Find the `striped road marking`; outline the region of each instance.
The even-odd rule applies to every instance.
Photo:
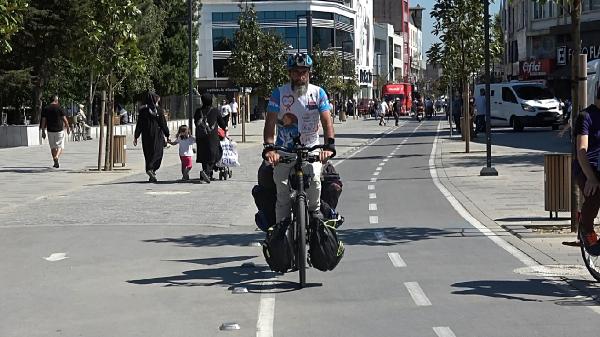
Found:
[[[369,216],[369,220],[370,224],[378,224],[378,216]]]
[[[368,190],[374,190],[375,189],[375,185],[368,185]]]
[[[275,299],[274,295],[270,294],[263,294],[260,299],[259,310],[258,318],[256,328],[256,337],[273,337],[273,327],[274,315]]]
[[[369,206],[369,211],[377,211],[378,209],[377,204],[373,203],[370,203]]]
[[[375,171],[373,174],[375,176],[377,176],[381,173],[379,171]]]
[[[374,182],[373,183],[377,181],[377,178],[372,178],[371,177],[370,182]]]
[[[434,332],[435,332],[438,337],[457,337],[449,327],[433,327]]]
[[[416,305],[419,306],[430,306],[432,305],[430,301],[427,297],[422,289],[417,282],[405,282],[404,284]]]
[[[390,252],[392,253],[388,253],[388,257],[389,257],[394,267],[398,268],[405,267],[407,266],[405,262],[401,257],[399,253],[395,252]]]
[[[375,199],[377,198],[376,193],[370,193],[369,195],[369,199]]]

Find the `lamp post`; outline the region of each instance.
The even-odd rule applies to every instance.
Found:
[[[341,42],[342,46],[342,71],[344,87],[344,104],[346,103],[348,96],[347,98],[346,77],[346,60],[344,54],[345,50],[344,45],[350,43],[351,48],[350,49],[351,53],[353,50],[353,41],[351,40],[345,40]],[[345,120],[346,122],[346,115],[345,110],[343,104],[340,114],[340,121],[344,122]]]
[[[297,15],[297,52],[300,53],[300,18],[303,17],[306,19],[307,41],[307,53],[312,56],[312,15],[310,11],[309,11],[305,14]]]
[[[375,53],[377,65],[376,63],[376,70],[377,84],[376,90],[377,96],[380,96],[381,94],[379,89],[380,85],[380,59],[382,55],[381,53]]]
[[[483,0],[484,4],[484,47],[485,69],[485,108],[486,130],[486,166],[481,169],[480,174],[482,176],[497,176],[498,174],[497,170],[492,166],[491,159],[491,120],[490,111],[491,107],[490,96],[490,53],[489,18],[489,0]]]

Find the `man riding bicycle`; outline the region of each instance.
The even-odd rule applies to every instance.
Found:
[[[312,176],[309,186],[306,190],[309,210],[313,216],[317,216],[320,205],[321,184],[320,179],[322,164],[333,155],[335,148],[333,124],[330,115],[330,105],[326,94],[323,88],[308,83],[313,60],[306,53],[297,53],[288,57],[287,64],[290,82],[274,90],[272,94],[268,105],[264,131],[265,158],[274,168],[273,178],[277,189],[276,216],[276,224],[290,218],[291,210],[291,196],[288,181],[289,175],[294,163],[280,163],[280,153],[273,149],[267,150],[275,145],[285,147],[293,151],[295,144],[295,139],[299,139],[301,144],[307,147],[311,147],[319,144],[319,119],[323,128],[326,147],[320,154],[320,162],[307,163],[304,169],[306,175]]]

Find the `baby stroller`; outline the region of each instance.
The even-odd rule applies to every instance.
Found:
[[[218,134],[222,151],[222,155],[220,160],[216,163],[215,168],[219,175],[219,180],[226,180],[232,177],[232,167],[239,166],[237,150],[236,148],[237,146],[235,142],[228,137],[223,129],[219,128],[218,130]]]

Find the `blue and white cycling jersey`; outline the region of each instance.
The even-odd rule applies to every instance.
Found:
[[[290,131],[294,130],[294,126],[289,123],[296,124],[297,131],[300,135],[300,140],[303,145],[310,147],[319,144],[319,130],[320,114],[330,109],[329,101],[325,92],[321,87],[310,84],[308,86],[306,94],[297,96],[292,89],[289,83],[273,90],[267,109],[267,113],[277,113],[277,135],[276,144],[284,147],[293,148],[293,138],[296,133]],[[287,114],[291,114],[291,116],[284,116]]]

